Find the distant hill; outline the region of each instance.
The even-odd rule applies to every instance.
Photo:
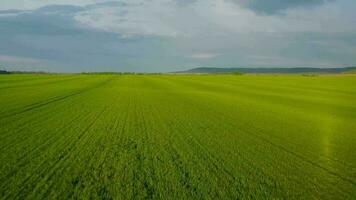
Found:
[[[0,70],[0,74],[10,74],[10,72],[4,70]]]
[[[352,69],[350,70],[349,70],[343,73],[350,74],[356,74],[356,69]]]
[[[300,67],[288,68],[225,68],[205,67],[201,67],[197,68],[194,68],[189,70],[177,72],[175,73],[228,73],[232,73],[236,72],[245,73],[281,73],[286,74],[291,73],[289,74],[309,73],[346,73],[350,71],[355,71],[356,67],[331,68],[309,68],[305,67],[299,68]]]

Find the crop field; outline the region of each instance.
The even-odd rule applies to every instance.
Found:
[[[323,75],[313,76],[291,75],[50,75],[0,75],[0,199],[205,199],[356,199],[356,75]]]

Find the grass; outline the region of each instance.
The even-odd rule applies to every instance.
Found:
[[[356,70],[351,70],[346,72],[344,73],[346,74],[356,74]]]
[[[115,75],[0,75],[0,199],[39,199],[43,198],[76,199],[237,199],[355,199],[356,193],[356,75],[323,75],[317,76],[285,75]]]

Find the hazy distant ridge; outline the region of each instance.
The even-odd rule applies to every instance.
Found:
[[[197,68],[194,68],[189,70],[177,72],[178,73],[231,73],[235,72],[248,73],[286,73],[284,74],[293,73],[291,74],[300,73],[342,73],[356,70],[356,67],[331,68],[309,68],[305,67],[301,68],[297,67],[293,68],[226,68],[206,67],[201,67]]]

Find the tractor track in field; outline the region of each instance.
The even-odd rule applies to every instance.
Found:
[[[267,143],[275,148],[279,149],[282,151],[307,163],[324,171],[330,175],[335,177],[354,186],[356,186],[356,182],[353,180],[340,174],[333,171],[307,158],[306,157],[288,149],[280,145],[274,143],[274,142],[267,139],[263,137],[259,134],[253,133],[253,132],[240,129],[239,130],[233,122],[232,124],[233,119],[229,116],[228,115],[230,125],[246,135],[251,138],[253,135],[254,137],[253,138],[257,139],[263,142],[263,143]],[[189,103],[194,106],[192,107],[196,106],[196,104],[192,102],[188,101],[184,101]],[[342,165],[344,163],[342,163],[335,160],[333,161],[336,162]],[[334,159],[328,158],[332,161]],[[183,98],[185,98],[184,95]]]
[[[17,157],[18,162],[17,169],[9,172],[6,176],[1,178],[0,181],[1,182],[3,182],[8,179],[12,177],[18,170],[19,169],[23,167],[29,163],[25,160],[24,159],[29,155],[37,150],[37,149],[42,148],[47,145],[50,140],[46,142],[48,143],[41,144],[41,145],[36,147],[31,150],[26,152],[25,154],[18,158]],[[67,129],[68,128],[73,125],[75,121],[79,118],[81,117],[78,114],[77,118],[72,119],[71,121],[64,126],[62,131],[59,133],[62,133],[66,131]]]
[[[259,135],[261,134],[257,134],[250,132],[246,132],[245,130],[239,129],[239,130],[244,132],[247,133],[249,133],[245,135],[254,134],[256,138],[260,138],[261,140],[265,140],[265,142],[269,143],[269,144],[281,149],[282,150],[286,152],[289,152],[289,154],[293,155],[298,158],[303,160],[308,163],[313,165],[314,166],[319,168],[322,169],[328,173],[337,177],[344,181],[345,181],[355,186],[356,186],[356,182],[351,179],[344,177],[337,173],[332,171],[331,170],[316,163],[308,159],[304,156],[300,155],[299,154],[289,150],[286,148],[282,146],[278,145],[267,139],[263,138]],[[342,162],[339,161],[339,160],[331,158],[326,156],[321,156],[331,161],[336,162],[342,165],[353,168],[353,166],[347,165],[346,165]],[[232,116],[227,116],[229,119],[234,120],[230,117]],[[211,93],[215,93],[217,92],[213,92]],[[236,126],[233,124],[232,124],[232,125]],[[193,104],[195,103],[190,103]]]
[[[37,77],[33,77],[24,79],[14,79],[14,76],[13,79],[9,79],[5,80],[4,79],[0,79],[0,83],[25,83],[29,81],[37,80],[44,81],[58,78],[59,80],[64,80],[68,78],[74,77],[77,75],[67,75],[63,77],[65,78],[59,79],[60,77],[61,76],[51,75],[53,76],[39,77],[41,78]],[[17,86],[21,86],[19,85],[14,85]],[[39,76],[41,76],[40,74]],[[56,81],[55,79],[54,81]]]
[[[26,153],[22,156],[18,158],[20,162],[20,160],[21,160],[28,155],[32,154],[30,153],[44,146],[53,139],[53,137],[49,137],[45,142],[46,143],[43,143],[30,150],[26,151]],[[81,118],[81,116],[80,115],[76,115],[73,119],[72,117],[71,120],[63,126],[62,127],[60,133],[64,133],[67,129],[68,128],[72,126],[77,120]],[[43,131],[38,131],[40,132],[33,135],[28,136],[27,138],[20,138],[23,140],[27,140],[28,138],[40,136],[45,132]],[[0,149],[0,151],[2,151],[11,146],[11,143],[10,143],[6,145],[8,146],[2,146]]]
[[[288,149],[282,146],[277,144],[274,142],[270,140],[265,138],[266,137],[261,136],[261,134],[257,134],[251,131],[247,131],[242,129],[237,128],[231,121],[233,121],[233,120],[230,115],[229,118],[229,123],[234,127],[241,132],[245,133],[245,135],[250,136],[248,137],[254,136],[253,138],[259,139],[265,143],[267,143],[274,147],[279,149],[303,161],[312,165],[313,166],[323,170],[329,174],[334,176],[340,179],[353,185],[354,186],[356,186],[356,182],[353,180],[343,176],[315,162],[314,162],[306,157]],[[333,161],[340,164],[344,164],[337,161]],[[260,130],[259,133],[261,133]]]
[[[356,166],[352,159],[354,154],[354,126],[349,119],[356,117],[352,112],[355,107],[350,96],[341,96],[339,101],[335,92],[330,95],[330,109],[335,109],[335,116],[330,118],[327,112],[319,113],[326,109],[322,99],[318,108],[309,102],[291,101],[295,98],[309,98],[310,93],[289,93],[278,78],[246,76],[242,78],[210,76],[136,75],[111,76],[107,75],[69,81],[62,84],[43,85],[23,88],[4,90],[3,108],[0,114],[0,161],[0,199],[39,199],[48,198],[71,199],[83,198],[100,199],[176,199],[302,199],[306,198],[325,199],[352,199],[356,193]],[[342,84],[352,82],[344,79],[326,84],[324,88],[352,89],[350,85]],[[285,94],[292,99],[266,96],[263,88],[271,89],[273,93]],[[39,81],[17,82],[6,83],[0,87],[39,83]],[[304,106],[308,108],[297,113],[293,108]],[[54,78],[40,82],[57,81],[60,77]],[[301,81],[303,87],[309,81]],[[318,79],[321,87],[325,82]],[[246,87],[247,92],[238,92]],[[241,81],[241,85],[236,83],[232,80]],[[288,78],[287,83],[295,83]],[[8,95],[4,92],[15,92]],[[349,109],[345,115],[344,109]]]
[[[106,84],[111,81],[112,81],[112,79],[108,79],[92,87],[87,88],[81,91],[74,94],[68,95],[65,97],[68,98],[72,96],[81,94],[88,91],[102,86]],[[90,125],[80,134],[79,139],[93,126],[99,117],[104,111],[105,109],[100,114],[99,113]],[[6,180],[13,176],[17,171],[18,170],[15,170],[11,172],[4,177],[2,179]],[[29,181],[30,180],[34,177],[35,177],[35,173],[29,177],[24,180],[24,183]],[[66,98],[64,98],[59,98],[61,99],[56,99],[56,101],[50,101],[50,103],[56,102],[61,100]],[[41,166],[46,164],[46,161],[43,161],[41,165]],[[26,161],[25,163],[22,163],[19,167],[26,165]],[[60,162],[59,160],[62,160],[63,156],[58,160],[56,162],[56,163]],[[42,167],[38,167],[37,170],[41,168]],[[26,156],[22,156],[23,158]],[[47,105],[48,103],[44,104]],[[54,163],[53,168],[55,165]],[[39,177],[36,178],[39,179]],[[24,190],[24,189],[25,188],[21,189]],[[43,174],[42,171],[41,173]],[[27,184],[22,184],[25,185]]]
[[[259,131],[257,131],[261,134],[257,134],[251,131],[247,131],[242,129],[237,128],[235,124],[230,121],[234,121],[233,120],[230,115],[229,117],[229,122],[233,128],[234,127],[241,132],[245,133],[245,135],[250,136],[248,137],[255,136],[252,138],[256,138],[264,142],[265,143],[267,143],[274,147],[279,149],[299,159],[312,165],[313,166],[323,170],[331,175],[332,175],[339,178],[340,179],[353,185],[354,186],[356,186],[356,181],[353,180],[343,176],[315,162],[314,162],[306,157],[288,149],[282,146],[277,144],[274,142],[260,135],[263,134]],[[332,161],[340,164],[343,165],[343,163],[339,162],[339,161],[328,158]]]
[[[189,146],[192,150],[195,149],[196,155],[202,159],[209,164],[205,166],[211,170],[218,179],[221,178],[221,174],[219,174],[219,171],[223,172],[224,176],[229,179],[226,181],[233,184],[238,178],[226,168],[223,161],[212,154],[205,146],[201,144],[195,136],[190,135],[189,139],[179,137],[179,139],[176,137],[180,142]],[[191,180],[193,177],[185,164],[182,159],[182,157],[175,146],[175,145],[167,143],[169,144],[164,145],[165,149],[169,152],[170,158],[176,169],[179,175],[181,183],[185,188],[193,189],[195,195],[202,197],[204,196],[202,192]],[[177,118],[175,113],[169,110],[170,115],[174,117],[174,123],[170,122],[166,124],[167,130],[176,134],[175,136],[182,136],[180,131],[184,130],[184,132],[189,134],[190,127],[183,123]],[[181,127],[178,132],[177,127],[177,123]],[[160,113],[160,109],[156,108],[157,113]],[[170,135],[169,138],[175,137],[172,135]],[[231,199],[234,196],[230,196]]]
[[[13,129],[7,130],[2,132],[0,136],[0,140],[4,140],[10,138],[15,135],[20,134],[25,131],[28,124],[31,124],[31,128],[35,128],[35,127],[40,130],[41,130],[41,126],[43,126],[43,121],[48,121],[48,117],[51,113],[56,112],[56,114],[57,114],[65,110],[61,107],[56,106],[55,108],[57,109],[53,110],[50,110],[47,112],[42,113],[40,116],[36,116],[29,119],[25,121],[22,121],[20,125],[16,127],[16,134],[15,134],[10,130],[14,130]],[[7,148],[6,146],[10,146],[12,142],[7,142],[6,145],[1,145],[0,147],[0,151],[1,151]],[[26,135],[26,137],[22,135],[21,136],[21,140],[25,140],[30,137],[33,136],[37,135],[37,133],[34,135]],[[69,105],[65,105],[66,107],[64,108],[70,107],[77,104],[76,102],[70,102],[70,104]],[[15,137],[14,140],[19,139],[19,137]],[[54,120],[56,119],[51,119]]]
[[[190,171],[188,171],[188,166],[184,163],[182,155],[179,153],[177,148],[172,142],[173,132],[176,133],[175,128],[170,125],[170,123],[168,123],[164,125],[166,133],[165,137],[167,137],[166,143],[162,144],[163,149],[164,149],[167,154],[167,158],[169,162],[171,162],[174,168],[176,173],[178,174],[178,178],[179,184],[183,187],[187,189],[191,189],[193,191],[194,195],[202,197],[204,195],[203,194],[199,188],[192,182],[192,178],[193,178]],[[161,122],[165,120],[162,118],[161,111],[157,106],[154,106],[150,105],[151,115],[155,116],[155,119]],[[157,160],[158,160],[163,163],[163,159],[162,161],[158,156]],[[142,120],[146,120],[143,117]],[[181,141],[179,142],[183,142],[185,141]]]
[[[237,130],[250,138],[259,140],[266,144],[267,143],[271,146],[275,148],[277,148],[288,154],[293,156],[307,163],[324,171],[330,175],[335,177],[352,185],[355,186],[355,182],[353,180],[339,174],[323,166],[308,159],[304,156],[289,150],[286,148],[282,146],[278,145],[273,142],[269,140],[264,138],[258,134],[257,134],[237,128],[235,124],[230,120],[227,121],[230,121],[225,123],[228,123]],[[207,148],[203,147],[196,139],[193,135],[191,140],[195,140],[197,144],[201,147],[201,150],[209,154],[210,155],[212,155]],[[252,161],[247,159],[243,157],[244,159],[250,167],[256,168]],[[260,173],[264,176],[270,177],[271,175],[270,174],[265,172],[261,169]],[[237,177],[234,177],[227,169],[228,174],[232,175],[232,178],[237,179]],[[293,181],[297,181],[299,184],[303,184],[303,182],[297,180],[293,180]],[[222,168],[218,167],[213,161],[212,162],[218,169]],[[191,104],[197,106],[193,103],[189,103]],[[348,192],[344,190],[343,190],[343,192]],[[210,159],[207,155],[208,160]],[[211,159],[214,159],[214,155],[213,157]],[[187,102],[189,101],[184,101]],[[219,160],[221,159],[216,159]]]
[[[19,111],[10,113],[1,117],[3,119],[5,119],[11,117],[28,112],[47,105],[64,100],[65,100],[72,97],[80,95],[84,93],[103,86],[114,80],[114,78],[110,78],[98,84],[95,84],[94,86],[82,89],[78,91],[68,94],[55,97],[48,99],[44,101],[31,104],[27,106],[28,107],[24,109]]]
[[[143,176],[139,183],[141,186],[146,192],[145,198],[148,199],[153,199],[155,193],[157,193],[154,184],[150,184],[150,179],[154,179],[156,174],[154,166],[152,164],[152,155],[151,155],[153,146],[151,146],[149,132],[148,133],[149,124],[147,120],[147,116],[151,113],[146,112],[146,111],[142,103],[141,102],[139,109],[138,107],[137,113],[140,118],[139,120],[142,124],[140,132],[143,133],[143,141],[142,146],[145,150],[141,152],[136,155],[139,161],[138,171],[144,171]],[[149,163],[149,170],[144,170],[145,168],[145,161]],[[139,197],[137,196],[135,195],[135,197]]]
[[[54,173],[58,167],[58,165],[62,162],[68,157],[75,146],[76,142],[77,144],[85,134],[90,130],[105,111],[105,107],[99,114],[97,114],[87,127],[82,131],[80,133],[77,137],[72,143],[70,147],[66,148],[63,152],[58,155],[58,157],[54,163],[53,163],[48,167],[39,166],[37,169],[39,169],[43,168],[44,170],[41,171],[40,174],[44,174],[48,175],[46,171],[53,171],[46,178],[46,179],[50,179],[54,174]],[[34,178],[38,181],[34,181],[37,182],[43,177],[39,176],[38,177],[38,173],[33,173],[32,175],[23,181],[22,185],[23,185],[19,191],[16,197],[21,199],[21,195],[23,191],[27,189],[29,185],[27,182],[28,182],[33,178]],[[41,163],[44,164],[45,162]]]
[[[187,141],[191,143],[190,147],[192,145],[196,146],[201,157],[205,157],[205,159],[210,161],[213,165],[216,171],[215,173],[220,171],[221,170],[232,179],[233,183],[237,181],[240,183],[242,177],[241,176],[237,176],[232,172],[231,172],[226,168],[225,164],[228,164],[228,161],[225,159],[216,157],[212,151],[207,147],[202,144],[196,136],[192,135],[191,135],[189,140]],[[254,175],[253,176],[263,177],[267,178],[274,177],[268,172],[267,172],[260,167],[257,166],[255,162],[243,155],[242,153],[229,150],[226,151],[231,155],[239,157],[243,162],[246,165],[242,167],[249,172],[247,173],[252,173],[251,169],[255,169],[253,171]],[[182,129],[184,130],[188,130],[186,128],[190,129],[190,127],[184,124],[181,124],[182,127],[187,127]],[[247,151],[253,152],[253,150],[251,149],[247,149],[244,146],[244,150],[249,150]],[[277,184],[276,180],[270,179],[275,184]],[[224,146],[220,142],[216,142],[220,146]],[[241,191],[238,191],[241,196]],[[302,184],[302,181],[298,183]],[[230,166],[231,168],[231,164],[229,164]],[[177,122],[180,123],[180,121]]]
[[[25,84],[12,86],[0,87],[0,90],[7,89],[12,89],[28,87],[38,86],[45,85],[55,84],[69,81],[78,80],[86,79],[88,77],[82,78],[84,77],[78,77],[80,78],[73,76],[71,77],[66,77],[66,79],[55,80],[53,81],[43,82],[31,84]],[[46,80],[45,78],[44,80]]]
[[[107,161],[112,157],[106,148],[112,148],[112,145],[115,141],[116,140],[110,140],[112,141],[108,141],[111,145],[107,146],[101,146],[97,148],[94,152],[100,152],[99,155],[100,157],[100,153],[104,153],[105,154],[96,168],[100,171],[99,177],[103,174],[104,165],[108,163]],[[119,125],[119,118],[121,117],[114,116],[110,116],[111,120],[112,123],[108,123],[112,125],[111,126],[110,130],[114,130],[105,136],[103,137],[108,137],[108,135],[116,133],[116,131]],[[74,192],[76,188],[80,187],[80,184],[78,184],[80,181],[80,176],[77,176],[72,182],[73,190],[68,194],[66,198],[69,199],[73,199],[75,194],[75,192]],[[45,194],[42,196],[48,196],[50,191],[54,187],[55,183],[53,181],[46,190]],[[91,165],[95,165],[95,160],[99,157],[96,157],[96,153],[94,156],[94,153],[90,159],[90,163]],[[115,96],[113,102],[116,102],[120,95],[116,95],[118,96]],[[113,176],[115,172],[109,171],[110,175],[108,176]],[[107,191],[106,187],[102,187],[105,188],[100,192],[104,191],[108,192]],[[106,129],[109,127],[104,127],[102,128]],[[101,151],[100,148],[105,148]],[[54,176],[54,172],[53,171],[52,176]],[[47,179],[50,180],[51,176]],[[60,170],[64,170],[66,169],[62,169]],[[108,110],[108,108],[105,109]]]
[[[234,127],[241,132],[250,137],[253,136],[255,137],[252,137],[258,139],[266,143],[267,143],[274,147],[279,149],[303,161],[312,165],[313,166],[323,170],[329,174],[334,176],[340,179],[353,185],[354,186],[356,186],[356,182],[353,180],[343,176],[317,163],[312,161],[304,156],[294,152],[294,151],[289,150],[286,148],[273,142],[273,141],[267,139],[262,136],[260,135],[262,134],[257,134],[251,131],[247,131],[242,129],[237,128],[236,125],[231,121],[235,121],[230,116],[224,115],[227,116],[230,120],[229,119],[227,123],[228,123],[233,127]],[[333,161],[336,162],[338,161]]]
[[[354,186],[356,186],[356,182],[353,180],[343,176],[317,163],[312,161],[304,156],[294,152],[295,151],[288,150],[288,149],[269,140],[260,136],[260,135],[249,132],[243,130],[239,130],[247,133],[248,133],[265,142],[265,143],[269,143],[270,145],[283,151],[290,154],[291,155],[298,158],[303,161],[308,163],[314,166],[323,170],[331,175],[332,175],[339,178],[340,179],[353,185]]]
[[[286,102],[295,102],[296,105],[300,105],[298,103],[304,102],[308,102],[308,105],[315,105],[313,106],[322,105],[326,108],[331,105],[329,104],[331,103],[321,102],[308,98],[298,98],[294,96],[286,95],[282,95],[277,92],[270,92],[266,93],[265,90],[261,90],[261,87],[257,87],[256,90],[246,90],[241,88],[237,88],[232,84],[225,83],[213,84],[211,82],[192,80],[177,80],[177,83],[184,86],[184,87],[188,87],[194,89],[198,89],[203,86],[203,92],[219,94],[223,93],[226,94],[233,94],[238,92],[240,95],[243,94],[250,97],[265,99],[266,101],[275,102],[269,98],[277,98],[284,101],[279,104],[281,106],[287,107],[290,105]],[[332,105],[344,110],[345,110],[349,113],[353,113],[354,109],[348,109],[348,107],[343,105]],[[324,111],[320,110],[319,112],[323,113]],[[250,85],[247,87],[251,88]],[[166,80],[167,78],[162,80]]]
[[[48,172],[44,173],[47,175],[49,175],[43,180],[47,182],[50,180],[56,175],[56,171],[59,170],[63,172],[64,171],[68,168],[68,166],[64,166],[60,168],[61,165],[60,164],[70,157],[70,154],[74,154],[72,152],[76,145],[91,128],[93,127],[100,117],[103,117],[103,115],[108,109],[106,106],[99,114],[95,115],[95,117],[91,123],[85,128],[75,140],[72,144],[70,148],[66,149],[66,150],[60,157],[52,166],[48,167]],[[46,194],[47,193],[54,187],[53,181],[46,190],[47,190]],[[84,148],[80,149],[78,151],[79,156],[80,155],[84,155],[80,153],[84,151]],[[87,147],[91,145],[86,145]]]

